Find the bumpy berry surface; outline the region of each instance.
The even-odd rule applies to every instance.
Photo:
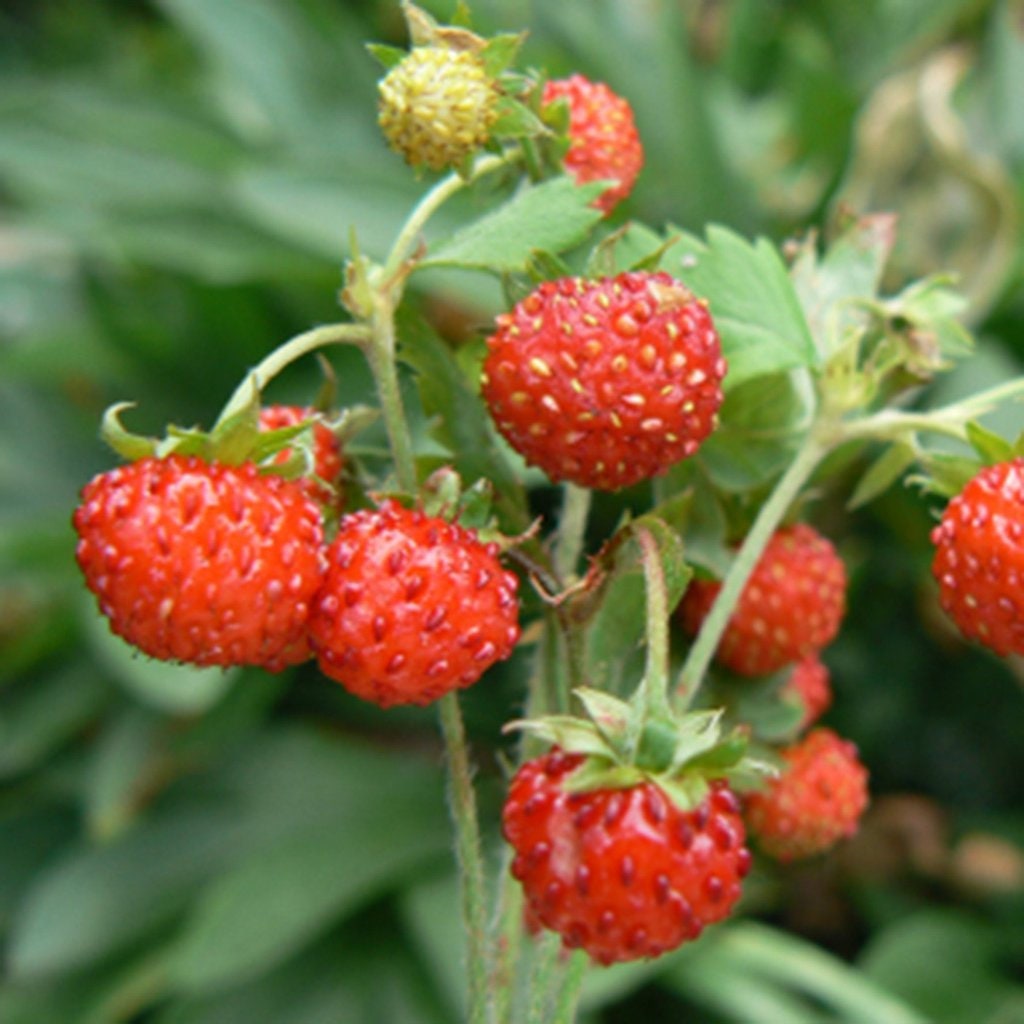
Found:
[[[388,501],[377,510],[363,510],[344,517],[328,553],[328,571],[310,619],[310,636],[321,670],[357,696],[383,706],[430,703],[452,689],[470,686],[494,663],[509,656],[519,636],[516,576],[501,569],[495,545],[481,543],[473,531]]]
[[[978,641],[1002,656],[1012,653],[1024,654],[1024,459],[1019,458],[982,469],[948,505],[931,538],[936,547],[932,569],[938,582],[941,605],[966,637]]]
[[[782,694],[793,694],[798,697],[804,708],[804,714],[798,729],[805,729],[818,720],[832,703],[832,693],[829,670],[815,653],[804,658],[793,666],[792,672],[783,686]]]
[[[593,82],[581,75],[576,74],[566,79],[552,80],[545,84],[542,102],[546,105],[560,99],[567,101],[570,115],[569,129],[570,147],[564,159],[566,169],[579,184],[606,179],[617,182],[600,195],[594,204],[607,214],[631,193],[644,162],[644,153],[630,103],[603,83]]]
[[[308,494],[323,504],[340,505],[343,499],[338,483],[343,466],[343,458],[338,438],[322,423],[318,422],[313,425],[313,446],[314,472],[319,480],[309,478],[301,481]],[[272,430],[295,426],[312,417],[315,413],[311,408],[289,405],[272,405],[261,408],[259,419],[261,430]],[[286,463],[291,451],[286,448],[277,457],[277,463]]]
[[[830,542],[805,523],[778,530],[768,542],[743,591],[720,642],[716,657],[721,663],[742,676],[766,675],[824,648],[835,637],[845,613],[846,575],[844,565]],[[722,586],[718,581],[693,579],[679,608],[684,630],[695,636]]]
[[[500,432],[528,462],[543,469],[552,480],[566,480],[601,490],[616,490],[665,472],[671,465],[693,454],[715,426],[723,395],[720,385],[726,369],[717,332],[705,305],[666,273],[632,272],[594,281],[573,277],[543,283],[509,313],[499,316],[484,367],[483,394]]]
[[[782,861],[808,857],[827,850],[841,839],[854,834],[868,802],[867,771],[860,761],[855,746],[828,729],[819,727],[781,753],[787,765],[779,777],[771,781],[766,791],[749,794],[746,801],[746,820],[751,832],[765,852]]]
[[[415,47],[379,84],[379,124],[390,146],[410,164],[440,170],[455,166],[487,142],[496,114],[497,93],[494,83],[486,73],[481,59],[473,52],[440,46]]]
[[[72,520],[78,535],[77,560],[113,631],[152,657],[201,665],[259,665],[275,671],[310,657],[305,635],[310,606],[325,569],[320,511],[298,484],[258,472],[252,463],[235,467],[174,455],[163,459],[146,458],[95,477],[85,488]]]
[[[516,852],[511,871],[523,886],[529,918],[558,933],[567,948],[583,948],[595,960],[603,964],[661,955],[698,936],[703,928],[728,916],[739,897],[741,882],[751,864],[737,799],[724,783],[715,782],[705,801],[689,813],[676,808],[657,785],[648,781],[627,789],[603,789],[570,795],[564,788],[565,778],[583,759],[557,749],[522,766],[512,781],[503,814],[503,833]]]

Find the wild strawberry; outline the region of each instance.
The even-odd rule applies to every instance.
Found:
[[[784,696],[794,696],[804,708],[804,714],[798,729],[803,731],[820,718],[832,703],[832,695],[829,670],[821,661],[817,653],[812,653],[795,664],[781,691]]]
[[[473,531],[388,501],[376,510],[363,510],[344,517],[328,555],[328,570],[310,619],[309,636],[322,671],[359,697],[385,707],[397,704],[428,704],[452,689],[470,686],[494,663],[509,656],[518,638],[517,578],[499,565],[496,545],[481,543]]]
[[[305,478],[302,482],[309,495],[322,504],[340,506],[342,498],[337,486],[343,466],[343,457],[338,439],[332,431],[320,421],[313,425],[313,445],[314,473],[318,479]],[[259,415],[260,430],[272,430],[295,426],[314,415],[313,409],[292,405],[270,405],[261,409]],[[286,447],[275,458],[277,464],[284,464],[292,453]]]
[[[827,728],[816,728],[796,743],[781,752],[786,764],[781,775],[769,783],[765,791],[752,793],[747,797],[745,814],[748,827],[766,853],[782,861],[808,857],[826,850],[843,838],[853,835],[868,801],[867,770],[860,762],[855,746]]]
[[[487,142],[496,115],[497,89],[494,81],[489,77],[479,54],[470,49],[458,49],[443,45],[417,46],[388,73],[379,85],[379,124],[390,146],[411,165],[440,170],[456,166]]]
[[[305,633],[309,609],[324,572],[320,511],[298,484],[260,473],[253,464],[231,466],[173,454],[165,458],[148,457],[97,476],[85,488],[72,520],[78,534],[77,561],[113,632],[154,658],[204,665],[258,665],[275,671],[309,657]]]
[[[979,642],[1001,655],[1024,654],[1024,467],[1024,457],[983,468],[948,505],[931,538],[936,547],[932,569],[937,580],[941,605],[966,637]]]
[[[563,98],[569,107],[569,129],[570,147],[564,159],[566,169],[579,184],[607,179],[616,182],[598,197],[593,204],[607,214],[631,193],[644,162],[644,154],[630,103],[602,83],[593,82],[578,73],[568,78],[548,81],[545,85],[542,102],[546,106]]]
[[[692,811],[680,811],[657,784],[646,780],[631,786],[570,793],[566,788],[567,778],[585,759],[556,749],[524,765],[513,778],[503,812],[503,833],[516,852],[511,871],[523,886],[529,915],[560,935],[566,948],[581,948],[602,965],[663,954],[698,936],[704,927],[727,917],[740,896],[740,883],[751,865],[737,799],[723,781],[712,782],[704,800]]]
[[[746,676],[766,675],[824,648],[835,637],[845,612],[846,573],[842,562],[831,543],[806,523],[778,530],[768,542],[743,591],[721,639],[717,653],[718,660],[735,673]],[[684,630],[695,636],[722,586],[718,581],[693,579],[679,608]]]
[[[715,426],[722,399],[721,382],[726,370],[718,336],[705,304],[666,273],[629,272],[590,282],[574,276],[544,283],[506,314],[499,315],[484,367],[483,394],[500,432],[528,462],[543,469],[553,481],[566,480],[601,490],[616,490],[660,474],[680,460],[693,455]]]

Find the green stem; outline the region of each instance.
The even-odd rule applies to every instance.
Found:
[[[401,489],[411,492],[416,490],[418,481],[410,433],[401,394],[395,353],[396,347],[392,305],[380,296],[372,320],[372,341],[365,351],[375,382],[385,426],[388,436],[398,484]]]
[[[1014,398],[1024,399],[1024,377],[1023,375],[946,406],[918,413],[906,413],[895,410],[886,410],[843,425],[841,431],[841,440],[869,439],[894,440],[913,432],[931,432],[966,440],[966,423],[993,410],[1003,401]]]
[[[391,282],[398,276],[403,264],[414,249],[427,222],[446,201],[462,189],[486,174],[506,164],[509,158],[495,155],[489,155],[477,160],[467,178],[455,173],[443,179],[428,192],[414,208],[402,228],[394,243],[382,270],[381,279],[385,282]]]
[[[765,546],[801,489],[831,446],[819,440],[818,434],[813,429],[761,509],[734,559],[720,591],[691,648],[679,676],[676,693],[677,702],[686,707],[692,701],[701,683],[748,578],[762,555]]]
[[[563,974],[562,983],[557,996],[554,1016],[549,1024],[573,1024],[583,984],[590,962],[586,954],[578,950],[571,955],[566,969]]]
[[[591,504],[592,493],[590,489],[581,487],[571,483],[565,483],[563,489],[563,503],[559,521],[557,546],[554,552],[554,568],[561,582],[564,586],[575,574],[578,561],[584,546],[587,521]]]
[[[291,338],[269,354],[254,368],[248,373],[244,381],[238,386],[221,413],[219,419],[223,420],[240,411],[248,404],[254,388],[261,392],[273,378],[289,365],[305,355],[332,344],[348,344],[365,345],[370,339],[370,330],[366,325],[353,323],[337,323],[317,327]]]
[[[635,532],[642,551],[646,596],[646,661],[643,682],[646,711],[644,718],[648,720],[671,717],[671,707],[668,693],[669,633],[666,583],[660,550],[654,537],[648,529],[641,528]]]
[[[463,919],[467,934],[469,1024],[488,1024],[488,991],[492,960],[488,929],[483,860],[476,803],[465,732],[457,695],[449,692],[439,701],[440,719],[448,757],[451,811],[456,834],[456,851],[458,859]]]
[[[554,933],[545,931],[537,940],[528,990],[527,1024],[550,1024],[550,1015],[548,1011],[551,993],[561,968],[562,950],[560,939]]]

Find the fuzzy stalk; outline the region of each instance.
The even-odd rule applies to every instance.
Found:
[[[492,975],[492,953],[489,935],[484,866],[475,796],[467,742],[457,694],[449,693],[439,700],[440,720],[447,751],[451,813],[456,835],[456,852],[459,868],[462,913],[467,935],[467,951],[469,984],[468,997],[468,1024],[489,1024],[489,982]]]

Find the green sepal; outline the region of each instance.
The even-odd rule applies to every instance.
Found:
[[[513,97],[501,95],[495,105],[496,118],[490,129],[490,137],[498,139],[533,137],[547,135],[551,132],[530,108]]]
[[[246,391],[244,401],[231,412],[219,418],[209,433],[208,446],[210,457],[225,464],[236,465],[252,460],[251,454],[259,437],[260,395],[254,375],[249,374],[242,386]]]
[[[876,459],[860,479],[847,503],[847,509],[853,510],[861,507],[882,494],[902,476],[917,459],[917,450],[911,444],[900,441],[892,444]]]
[[[938,452],[922,452],[918,456],[923,472],[909,476],[906,481],[924,492],[946,498],[951,498],[960,493],[966,485],[983,467],[982,463],[975,458]]]
[[[523,44],[528,34],[526,31],[518,33],[503,33],[488,39],[480,54],[483,62],[485,73],[492,78],[496,78],[514,63]]]
[[[645,774],[635,766],[602,759],[598,757],[590,757],[565,777],[563,785],[567,793],[582,793],[600,789],[629,789],[647,780]]]
[[[609,748],[616,753],[624,753],[630,729],[630,722],[634,712],[631,704],[604,691],[588,687],[579,687],[572,692],[579,699],[589,717],[608,744]]]
[[[505,725],[503,731],[520,731],[569,752],[581,754],[608,762],[612,760],[611,753],[606,740],[594,727],[591,722],[570,715],[553,715],[535,719],[514,720]]]
[[[385,71],[389,71],[400,63],[409,53],[404,49],[385,44],[367,43],[366,48],[370,55],[383,67]]]
[[[968,441],[986,465],[992,465],[1010,460],[1015,456],[1015,445],[976,421],[966,423],[966,432]]]
[[[119,455],[129,461],[135,461],[141,458],[157,454],[159,442],[156,438],[134,434],[127,430],[120,421],[121,412],[135,407],[135,403],[121,402],[111,406],[104,412],[100,429],[100,438]]]
[[[555,254],[548,251],[538,249],[532,252],[526,264],[525,271],[530,280],[529,289],[522,297],[532,291],[536,285],[549,280],[555,280],[572,275],[572,270],[568,263]]]

